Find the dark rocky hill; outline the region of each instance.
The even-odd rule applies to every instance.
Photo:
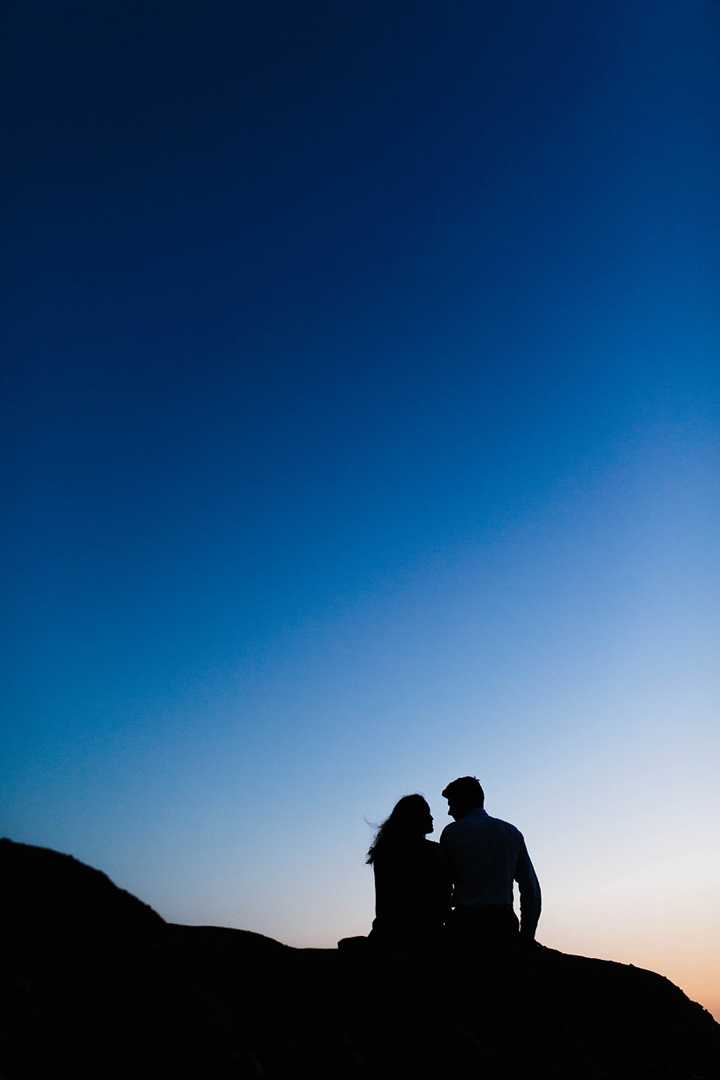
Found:
[[[492,956],[455,958],[443,955],[369,954],[361,951],[293,949],[259,935],[237,930],[167,924],[145,904],[113,885],[105,875],[57,852],[1,840],[0,849],[2,896],[2,1031],[0,1037],[0,1080],[135,1080],[141,1078],[223,1080],[227,1078],[340,1078],[471,1077],[480,1080],[527,1080],[532,1077],[650,1080],[718,1080],[720,1076],[720,1024],[667,980],[652,972],[541,948]]]

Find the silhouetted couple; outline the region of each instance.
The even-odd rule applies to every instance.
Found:
[[[427,801],[419,794],[403,797],[380,828],[367,856],[375,874],[376,916],[368,943],[377,949],[406,950],[489,948],[522,942],[533,943],[541,908],[540,887],[521,833],[513,825],[489,816],[484,809],[484,792],[476,777],[462,777],[449,784],[442,794],[448,801],[448,813],[455,820],[443,830],[439,844],[425,839],[433,830],[433,819]],[[521,915],[519,924],[513,908],[513,881],[519,884]]]

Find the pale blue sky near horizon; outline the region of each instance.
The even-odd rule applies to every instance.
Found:
[[[3,551],[2,834],[56,848],[97,866],[172,920],[242,926],[300,945],[325,945],[370,928],[373,878],[363,859],[372,831],[400,796],[419,789],[431,802],[438,834],[447,820],[441,789],[457,774],[479,775],[491,811],[523,829],[545,893],[539,938],[557,947],[655,967],[720,1015],[720,926],[711,905],[718,886],[719,391],[718,336],[718,8],[705,0],[374,2],[32,2],[4,8],[3,138],[9,152],[4,202],[3,442],[7,522]]]

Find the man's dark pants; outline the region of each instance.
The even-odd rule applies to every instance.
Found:
[[[499,904],[480,907],[458,906],[453,909],[447,924],[449,943],[451,947],[461,950],[468,949],[487,949],[510,946],[517,943],[519,939],[519,923],[512,906],[508,904]]]

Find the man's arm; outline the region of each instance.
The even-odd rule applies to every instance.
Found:
[[[525,941],[534,941],[535,931],[538,923],[541,910],[541,892],[539,882],[528,854],[524,841],[522,840],[516,868],[515,879],[518,883],[520,894],[521,923],[520,934]]]

